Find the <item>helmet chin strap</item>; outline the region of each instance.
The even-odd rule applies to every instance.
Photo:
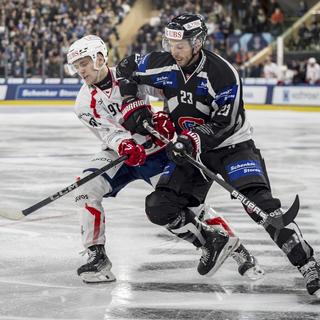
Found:
[[[105,66],[105,64],[102,65],[102,66],[98,68],[96,66],[95,69],[97,71],[97,75],[95,83],[97,83],[101,81],[103,79],[101,78],[100,80],[100,75],[102,70]]]

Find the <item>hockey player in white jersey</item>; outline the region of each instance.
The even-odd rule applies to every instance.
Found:
[[[132,181],[142,179],[150,184],[155,185],[159,176],[168,162],[163,143],[150,136],[131,135],[121,124],[123,118],[119,108],[123,103],[115,73],[115,69],[108,66],[108,51],[102,39],[93,35],[89,35],[77,40],[70,46],[67,57],[70,74],[77,74],[83,79],[84,83],[78,94],[75,105],[75,112],[80,120],[102,141],[102,151],[93,157],[87,168],[83,171],[83,175],[87,175],[123,155],[129,156],[125,162],[114,167],[76,190],[75,201],[79,208],[81,219],[82,242],[89,256],[87,262],[77,270],[78,274],[84,282],[92,283],[114,281],[115,277],[111,270],[112,264],[105,251],[105,213],[102,204],[102,198],[115,197],[119,191]],[[199,265],[208,274],[216,271],[230,254],[238,264],[238,270],[241,275],[246,274],[249,278],[254,280],[262,277],[263,272],[256,260],[239,241],[225,220],[221,216],[217,216],[210,206],[202,204],[201,206],[191,209],[198,217],[195,222],[196,226],[191,237],[185,239],[202,249],[202,254]],[[171,140],[174,134],[174,126],[164,112],[156,112],[152,116],[154,128]],[[139,87],[140,97],[148,104],[147,93],[158,96],[162,94],[149,87]],[[215,258],[211,261],[207,261],[209,251],[214,253]]]

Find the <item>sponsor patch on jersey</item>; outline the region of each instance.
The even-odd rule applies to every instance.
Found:
[[[184,130],[190,130],[199,125],[205,124],[204,123],[204,119],[200,118],[188,117],[181,117],[178,119],[178,123],[181,129]]]
[[[251,175],[256,175],[263,176],[263,171],[260,162],[255,160],[241,160],[230,164],[226,166],[226,170],[228,175],[230,179],[230,181],[234,181],[246,176]]]
[[[198,83],[196,89],[196,95],[202,95],[200,96],[208,95],[207,79],[203,78],[199,78],[198,81]]]
[[[214,102],[220,107],[227,104],[232,104],[236,97],[236,96],[238,89],[238,85],[234,85],[232,86],[226,87],[215,96],[215,98]]]
[[[174,72],[161,72],[161,73],[154,75],[151,78],[153,85],[158,88],[163,88],[164,86],[169,87],[177,87],[177,74]]]
[[[166,175],[170,176],[175,168],[176,166],[177,165],[173,162],[169,162],[169,163],[163,170],[161,174],[161,176],[168,176]]]
[[[148,67],[148,63],[150,55],[151,54],[147,54],[143,56],[142,56],[140,60],[139,60],[137,64],[138,64],[138,71],[140,72],[144,72],[146,71]]]

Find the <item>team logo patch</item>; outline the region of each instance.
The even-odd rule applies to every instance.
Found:
[[[178,123],[181,129],[184,130],[190,130],[199,125],[205,124],[204,123],[204,119],[200,118],[188,117],[181,117],[178,119]]]
[[[234,181],[246,176],[251,175],[256,175],[263,176],[263,171],[261,165],[259,161],[251,160],[241,160],[230,164],[226,166],[226,170],[229,177],[230,181]]]

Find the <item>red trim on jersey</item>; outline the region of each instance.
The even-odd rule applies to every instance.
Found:
[[[99,118],[100,118],[100,116],[97,112],[96,107],[96,101],[95,97],[94,97],[97,92],[97,91],[95,88],[92,92],[91,90],[91,97],[90,108],[94,110],[93,111],[94,117]]]
[[[93,243],[96,243],[98,239],[100,232],[101,214],[101,212],[95,208],[93,207],[89,207],[86,203],[85,207],[94,217],[94,228]]]

